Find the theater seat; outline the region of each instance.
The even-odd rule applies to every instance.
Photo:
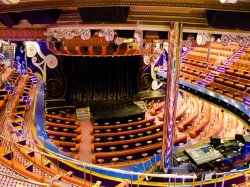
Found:
[[[240,77],[243,77],[244,75],[244,73],[242,72],[235,72],[235,76],[236,75]]]
[[[215,80],[214,78],[215,82],[223,83],[224,81],[224,79],[222,78],[215,78]]]
[[[227,81],[229,80],[223,82],[226,83],[224,84],[231,86],[235,85],[234,84],[234,82],[232,81]]]
[[[240,102],[243,102],[243,99],[242,98],[237,96],[238,97],[234,97],[234,99]]]
[[[250,74],[248,72],[246,75],[245,73],[245,77],[249,79],[250,79]]]
[[[219,89],[215,90],[215,92],[223,95],[223,91],[221,90],[217,90]]]
[[[234,74],[234,71],[230,69],[229,69],[225,71],[227,72],[226,73],[230,74]]]
[[[236,85],[235,83],[235,87],[239,88],[241,90],[245,90],[245,85],[237,83]]]

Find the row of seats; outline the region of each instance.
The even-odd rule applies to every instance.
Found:
[[[188,64],[202,68],[207,68],[208,66],[207,62],[205,61],[194,60],[186,58],[183,58],[182,61],[182,63]]]
[[[208,131],[202,133],[201,135],[206,139],[208,139],[213,136],[219,135],[222,129],[223,129],[224,121],[224,112],[220,110],[218,110],[218,116],[215,122],[211,124],[208,130]]]
[[[231,45],[225,46],[224,46],[219,42],[212,42],[210,45],[211,49],[216,49],[226,51],[230,51],[234,52],[234,53],[240,49],[240,46],[235,43],[231,43]]]
[[[182,61],[183,66],[185,67],[186,64],[194,66],[194,69],[198,69],[202,70],[200,68],[204,69],[203,70],[203,73],[200,75],[203,77],[207,75],[205,74],[212,70],[216,70],[218,65],[222,65],[223,64],[222,60],[220,63],[207,63],[206,61],[192,60],[194,59],[183,58]]]
[[[118,133],[124,131],[128,131],[138,129],[143,129],[151,126],[155,124],[154,123],[155,119],[154,118],[150,118],[150,119],[138,121],[136,122],[132,122],[125,124],[116,125],[100,126],[95,125],[93,128],[94,130],[94,134],[105,133]]]
[[[180,79],[191,83],[196,84],[203,79],[202,78],[201,76],[199,77],[197,77],[197,76],[182,72],[180,72]]]
[[[192,129],[189,131],[189,136],[192,138],[194,138],[198,136],[206,127],[210,120],[211,114],[211,105],[209,103],[205,103],[207,104],[203,107],[204,109],[204,110],[203,114],[199,114],[201,115],[201,121],[199,121],[197,126],[196,126]],[[201,103],[204,105],[204,102]]]
[[[102,118],[93,120],[95,121],[95,125],[101,126],[114,125],[124,124],[128,122],[129,123],[133,121],[136,121],[145,119],[145,118],[144,114],[136,114],[127,116],[112,118],[104,119],[106,118],[100,119]]]
[[[134,139],[143,137],[148,136],[155,133],[161,132],[163,127],[161,123],[160,125],[153,125],[143,128],[138,128],[138,127],[132,130],[126,130],[118,132],[108,133],[100,133],[94,134],[94,138],[95,142],[109,142],[122,141]]]
[[[243,92],[250,93],[250,83],[249,79],[250,75],[248,71],[239,68],[237,69],[234,67],[229,66],[228,68],[225,64],[224,66],[224,62],[221,63],[216,65],[205,67],[206,62],[200,61],[194,61],[192,55],[191,56],[187,55],[183,60],[182,66],[181,68],[182,74],[181,72],[180,78],[191,83],[196,84],[195,77],[190,76],[182,73],[186,73],[191,75],[195,75],[197,76],[201,75],[204,80],[209,73],[213,76],[210,77],[214,76],[214,83],[212,84],[209,79],[205,81],[209,83],[212,85],[205,85],[208,89],[235,99],[240,102],[242,102],[243,98],[243,97],[247,97],[249,96]],[[236,51],[240,49],[241,48],[235,45],[233,45],[231,46],[234,50],[231,51],[230,54],[234,55]],[[194,53],[190,53],[198,55],[195,51],[199,51],[205,54],[206,50],[207,49],[203,49],[199,48],[194,50]],[[225,73],[219,72],[217,74],[217,71],[218,67],[223,68],[225,68]],[[202,74],[198,74],[201,72],[200,68],[203,68],[206,72]],[[218,46],[221,44],[213,44],[215,46],[211,47]],[[233,62],[238,59],[233,58],[232,57]],[[201,64],[203,63],[204,65],[197,66],[197,64]],[[213,75],[213,71],[216,71],[216,74]],[[218,86],[218,83],[223,85],[219,86]],[[232,91],[234,92],[229,92]]]
[[[152,101],[147,104],[147,107],[151,114],[152,118],[135,122],[131,122],[126,124],[122,124],[99,126],[101,125],[95,124],[93,125],[94,132],[92,141],[94,142],[94,159],[96,163],[101,164],[113,164],[112,167],[119,166],[126,162],[128,166],[132,162],[152,156],[159,153],[162,141],[163,124],[154,124],[155,119],[153,115],[163,108],[165,102],[156,102]],[[187,134],[180,134],[175,136],[174,144],[179,146],[179,143],[187,143]],[[185,103],[180,112],[178,119],[184,115],[187,108]]]
[[[80,134],[81,134],[81,127],[79,127],[79,121],[74,120],[76,118],[71,115],[66,115],[69,114],[69,111],[64,111],[63,109],[59,109],[57,113],[53,111],[51,114],[45,114],[45,125],[46,131],[49,137],[54,144],[60,149],[69,154],[73,156],[75,156],[75,154],[79,152],[80,148],[80,143],[82,138]],[[61,114],[63,115],[58,115]]]
[[[250,94],[244,92],[237,89],[233,88],[232,87],[220,84],[219,83],[211,82],[210,85],[209,85],[205,88],[215,92],[226,96],[236,100],[241,103],[242,103],[244,97],[250,97]]]
[[[249,70],[244,69],[238,66],[234,67],[236,66],[231,66],[228,68],[226,68],[225,73],[231,75],[242,78],[249,79],[250,79],[250,75]]]
[[[226,51],[222,49],[213,49],[213,47],[211,47],[210,52],[210,54],[218,56],[223,56],[229,58],[233,53],[233,51]],[[205,48],[199,47],[201,48],[196,48],[195,51],[198,52],[207,54],[207,48]]]
[[[17,146],[18,145],[12,145],[4,140],[0,140],[1,144],[3,148],[0,147],[1,153],[0,162],[5,164],[8,167],[12,168],[23,176],[30,178],[39,182],[43,182],[48,183],[60,173],[58,180],[59,179],[69,181],[74,187],[79,186],[86,186],[87,184],[81,179],[75,179],[74,175],[67,175],[68,171],[63,171],[57,166],[51,162],[50,163],[46,157],[41,158],[41,155]],[[28,103],[27,98],[29,98],[30,91],[32,88],[32,81],[28,77],[28,75],[20,75],[20,79],[16,83],[16,88],[10,91],[14,94],[9,95],[10,100],[7,100],[7,108],[9,109],[7,113],[1,113],[1,117],[5,119],[5,115],[9,115],[9,117],[12,121],[12,125],[13,125],[15,129],[18,125],[21,130],[25,126],[30,124],[25,124],[23,119],[25,116],[26,110],[28,107]],[[5,137],[11,137],[12,141],[15,141],[20,144],[28,147],[34,147],[30,145],[30,141],[24,141],[22,136],[20,136],[17,132],[8,129],[12,129],[13,128],[8,128],[5,132],[9,134],[9,135]],[[19,185],[19,183],[11,183],[7,185],[7,182],[5,186],[10,186]],[[38,185],[26,185],[25,183],[21,183],[21,185],[26,186],[40,186]],[[4,126],[9,126],[8,121],[4,121]],[[24,131],[18,131],[21,133]],[[70,118],[66,120],[71,120]],[[0,182],[5,182],[4,180]],[[20,121],[22,118],[22,122]],[[29,143],[26,145],[27,142]]]
[[[187,127],[191,125],[193,121],[196,121],[194,120],[198,117],[199,111],[199,107],[198,102],[197,100],[192,98],[191,100],[193,107],[192,105],[192,109],[193,109],[191,114],[184,120],[181,120],[177,125],[177,129],[181,132],[187,129]]]
[[[45,114],[56,115],[58,115],[59,117],[72,118],[70,117],[74,118],[75,114],[74,116],[75,111],[75,107],[67,107],[61,106],[63,107],[57,107],[49,108],[45,109]]]
[[[180,120],[185,114],[187,109],[187,105],[186,100],[185,100],[181,102],[180,103],[178,98],[178,106],[181,106],[180,110],[178,107],[177,109],[176,120]],[[162,112],[159,112],[157,116],[159,121],[164,121],[164,110],[160,111]]]
[[[196,52],[195,50],[197,49],[194,49],[194,51],[189,52],[186,57],[187,58],[190,60],[196,60],[202,62],[207,62],[207,53]],[[210,54],[209,58],[209,62],[211,65],[215,65],[220,64],[224,62],[229,58],[225,56],[222,56]]]
[[[202,70],[192,69],[194,68],[182,66],[181,68],[181,72],[187,73],[198,77],[204,78],[206,75]]]
[[[231,66],[232,68],[239,69],[239,68],[243,70],[248,71],[250,70],[250,67],[249,60],[234,59],[233,62],[233,64]]]
[[[238,89],[238,90],[245,91],[250,93],[250,90],[247,89],[250,88],[250,80],[242,79],[243,78],[238,78],[234,76],[226,75],[227,74],[220,73],[218,77],[217,75],[214,79],[215,82],[225,85]]]

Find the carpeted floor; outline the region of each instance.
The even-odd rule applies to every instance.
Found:
[[[80,150],[77,157],[78,157],[79,160],[87,163],[91,163],[92,154],[91,149],[91,134],[90,134],[93,129],[92,124],[90,120],[84,120],[80,121],[81,132],[82,138],[81,143]]]

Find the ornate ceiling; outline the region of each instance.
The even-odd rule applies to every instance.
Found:
[[[27,11],[38,10],[58,9],[62,11],[59,16],[55,24],[31,24],[27,20],[20,18],[20,22],[7,29],[5,24],[0,23],[0,29],[4,30],[17,29],[21,32],[26,29],[31,29],[44,30],[48,27],[56,26],[77,25],[85,25],[94,27],[97,26],[108,26],[111,24],[117,28],[126,30],[139,28],[143,30],[153,30],[164,31],[168,30],[168,26],[170,21],[182,22],[184,26],[184,30],[187,32],[193,32],[199,30],[208,30],[212,32],[244,32],[249,33],[249,31],[240,30],[241,28],[236,30],[216,28],[212,26],[208,18],[208,11],[212,11],[213,14],[217,15],[217,12],[235,12],[250,15],[250,0],[239,0],[239,2],[235,4],[222,4],[217,0],[49,0],[21,0],[20,4],[12,5],[5,5],[0,2],[0,14],[5,13],[18,13]],[[98,7],[126,7],[128,10],[128,15],[124,14],[125,18],[125,22],[121,23],[110,23],[105,18],[103,22],[98,21],[98,23],[87,22],[79,13],[81,8],[84,15],[84,11],[88,7],[94,10],[88,15],[84,16],[92,17],[100,11],[94,11]],[[112,16],[112,12],[104,16],[108,17]],[[239,20],[240,23],[241,21],[250,22],[246,20]],[[40,16],[38,12],[37,16]]]

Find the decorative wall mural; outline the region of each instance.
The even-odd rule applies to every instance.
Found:
[[[25,42],[26,52],[28,64],[30,71],[40,74],[42,79],[45,83],[46,99],[60,99],[64,97],[67,84],[62,68],[58,62],[58,61],[57,57],[48,50],[45,42],[33,42],[27,41],[29,42]]]
[[[162,82],[157,81],[156,77],[156,73],[161,66],[166,66],[167,64],[168,58],[168,54],[166,49],[164,48],[165,53],[164,51],[159,57],[155,63],[150,63],[150,60],[144,59],[148,57],[147,56],[141,57],[143,58],[142,61],[141,68],[139,72],[138,81],[138,86],[140,91],[145,91],[150,89],[151,88],[154,90],[160,89],[163,84]]]
[[[225,34],[221,36],[221,44],[225,46],[229,45],[233,42],[235,42],[239,44],[239,45],[243,47],[250,46],[250,35],[237,35]]]
[[[22,74],[26,73],[27,68],[26,64],[25,53],[25,48],[23,44],[23,42],[19,42],[21,43],[17,43],[15,53],[14,67],[16,68],[17,72],[22,73]]]
[[[31,60],[34,66],[36,66],[40,71],[42,75],[44,83],[45,81],[46,83],[47,74],[46,67],[53,69],[58,65],[58,63],[57,58],[53,55],[52,54],[44,55],[40,48],[39,44],[36,42],[32,42],[28,41],[26,42],[25,43],[26,49],[26,53],[27,57],[31,58]],[[36,55],[40,55],[39,56],[42,60],[43,61],[39,61],[39,58],[36,57]]]

